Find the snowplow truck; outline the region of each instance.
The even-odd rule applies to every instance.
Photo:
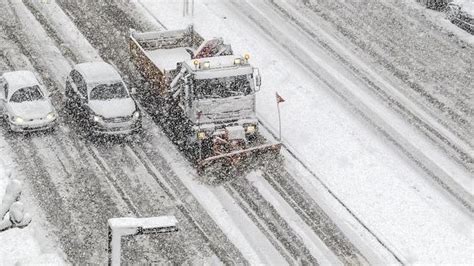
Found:
[[[131,30],[129,40],[131,57],[137,68],[150,84],[149,88],[161,98],[158,108],[168,116],[173,118],[177,112],[180,118],[171,125],[179,133],[184,134],[186,145],[194,151],[194,157],[199,170],[203,170],[210,165],[221,164],[236,165],[244,159],[252,158],[265,153],[279,154],[281,143],[270,143],[258,134],[259,124],[256,115],[256,92],[260,89],[261,81],[259,70],[249,64],[249,55],[239,56],[234,55],[231,46],[224,43],[221,38],[205,40],[194,30],[193,25],[187,28],[182,30],[147,32],[139,32]]]

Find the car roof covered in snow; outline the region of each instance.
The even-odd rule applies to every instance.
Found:
[[[8,85],[9,91],[12,93],[17,90],[26,87],[34,86],[35,85],[39,85],[39,83],[37,79],[34,74],[30,71],[15,71],[13,72],[8,72],[3,74],[2,76],[7,83]]]
[[[109,64],[105,62],[89,62],[85,63],[76,64],[75,69],[80,72],[85,79],[86,83],[91,84],[104,83],[112,81],[122,81],[121,77],[114,67]]]

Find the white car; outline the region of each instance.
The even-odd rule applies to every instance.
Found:
[[[135,101],[131,96],[125,84],[117,71],[110,65],[104,62],[90,62],[76,65],[67,77],[65,94],[69,106],[77,111],[74,113],[79,117],[82,122],[80,127],[93,133],[104,134],[127,134],[139,131],[141,128],[141,114]]]
[[[49,98],[49,94],[43,86],[38,81],[33,73],[29,71],[15,71],[2,74],[0,78],[0,113],[7,121],[12,131],[17,132],[25,132],[51,129],[55,126],[57,119],[57,113]]]

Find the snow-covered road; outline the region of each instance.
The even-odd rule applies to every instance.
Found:
[[[292,219],[285,214],[281,219],[277,212],[272,219],[258,210],[262,206],[272,206],[263,199],[257,204],[222,187],[211,188],[194,180],[195,174],[186,160],[167,139],[165,134],[147,117],[145,121],[145,133],[138,139],[126,140],[124,144],[110,143],[104,146],[99,143],[89,142],[76,132],[76,127],[66,112],[61,112],[63,121],[54,136],[35,136],[29,145],[18,145],[13,136],[9,144],[16,148],[17,160],[31,160],[35,182],[43,185],[37,187],[39,194],[47,194],[52,198],[38,197],[49,216],[48,220],[57,220],[56,233],[70,261],[97,263],[104,259],[104,227],[106,218],[116,215],[155,215],[172,212],[182,221],[183,233],[172,239],[174,249],[141,258],[151,262],[156,257],[175,261],[203,258],[207,261],[237,262],[246,260],[253,264],[279,264],[298,261],[315,261],[314,254],[328,254],[315,259],[319,261],[335,261],[334,250],[338,253],[338,259],[348,259],[364,261],[364,256],[354,249],[327,217],[313,216],[326,224],[322,227],[332,226],[332,231],[324,233],[326,240],[330,239],[334,244],[327,249],[317,237],[312,239],[316,245],[312,247],[313,252],[309,254],[297,235],[305,232],[292,232],[294,227],[273,229],[272,223],[285,224],[284,219]],[[94,5],[89,15],[94,17],[103,32],[91,31],[84,33],[87,41],[69,19],[72,18],[82,31],[92,26],[75,19],[74,14],[81,11],[82,7],[74,4],[61,3],[69,18],[54,3],[50,6],[42,3],[25,1],[25,3],[13,2],[11,11],[19,18],[14,28],[2,28],[22,47],[10,54],[9,63],[23,57],[32,62],[26,68],[38,73],[47,84],[56,89],[55,104],[62,107],[62,81],[75,61],[96,60],[100,58],[97,51],[129,75],[126,46],[120,38],[133,23],[125,17],[115,15],[116,21],[107,20],[97,14]],[[118,33],[117,42],[103,37],[113,30]],[[259,216],[258,227],[249,218],[249,211]],[[214,228],[213,221],[206,221],[208,215],[213,219],[223,232]],[[129,259],[141,260],[135,250]],[[18,34],[13,32],[27,26],[28,30]],[[13,62],[12,67],[16,69],[25,67]],[[170,186],[174,187],[174,193],[165,193]],[[314,252],[315,248],[327,250],[323,252]],[[48,187],[52,193],[43,193]],[[337,251],[341,245],[346,251]],[[254,192],[254,197],[259,198],[259,194]],[[183,218],[180,213],[188,213]],[[200,210],[202,205],[207,212]],[[268,229],[262,232],[262,226]],[[195,230],[202,231],[195,235]],[[143,198],[149,194],[154,196]],[[193,224],[187,224],[189,219]],[[287,237],[293,238],[290,242]]]
[[[377,119],[360,104],[384,105],[375,97],[359,101],[334,89],[340,87],[355,95],[366,90],[366,84],[345,65],[275,10],[272,3],[287,4],[286,11],[301,8],[287,1],[196,1],[194,17],[182,15],[182,1],[152,0],[99,2],[67,1],[1,0],[6,16],[19,19],[0,23],[3,50],[0,64],[8,68],[34,70],[55,92],[55,104],[61,108],[63,81],[73,63],[101,59],[115,64],[130,85],[142,88],[143,83],[130,61],[125,40],[129,28],[146,29],[181,28],[192,22],[205,37],[223,36],[239,53],[250,52],[252,64],[260,68],[265,83],[258,98],[258,115],[271,132],[266,132],[268,138],[278,127],[275,114],[274,92],[278,91],[287,100],[282,106],[285,161],[281,166],[269,165],[240,179],[215,187],[200,181],[186,157],[170,142],[155,118],[147,115],[144,120],[144,134],[127,139],[103,144],[89,141],[77,133],[66,112],[61,112],[62,123],[54,134],[17,137],[0,130],[24,172],[32,177],[30,184],[42,208],[71,263],[103,263],[105,256],[105,219],[119,215],[147,216],[173,213],[178,217],[182,230],[174,237],[159,239],[164,245],[146,239],[136,247],[127,244],[126,253],[132,261],[215,262],[277,265],[302,262],[326,264],[451,263],[470,263],[473,251],[472,214],[432,179],[428,172],[455,174],[463,188],[472,184],[472,177],[449,162],[424,168],[426,162],[417,158],[416,147],[407,151],[402,135],[417,132],[395,112],[389,122]],[[419,131],[416,136],[429,150],[439,152]],[[396,138],[390,132],[390,123],[401,130]],[[378,106],[371,109],[381,112],[393,112]],[[387,77],[376,73],[372,78],[380,80]],[[355,60],[338,50],[349,62]],[[309,24],[315,31],[320,26]]]
[[[204,215],[200,215],[200,221],[206,225],[200,227],[193,223],[193,213],[205,213],[193,204],[193,200],[184,194],[188,201],[188,205],[193,207],[192,211],[183,216],[186,209],[176,204],[176,199],[170,203],[169,197],[160,197],[164,192],[155,180],[151,186],[149,180],[150,176],[145,169],[143,160],[136,165],[129,155],[120,157],[128,163],[117,166],[113,156],[100,155],[99,147],[94,149],[95,144],[82,137],[66,114],[62,112],[63,121],[53,135],[34,134],[26,137],[9,135],[7,140],[15,152],[16,162],[28,181],[40,205],[46,213],[48,221],[53,225],[50,229],[56,234],[69,261],[76,262],[104,263],[107,258],[106,249],[106,223],[108,218],[120,216],[139,215],[153,216],[171,212],[180,219],[180,225],[183,231],[165,243],[176,247],[163,253],[149,252],[148,256],[135,252],[128,258],[134,261],[156,261],[156,258],[167,261],[171,259],[184,261],[197,258],[212,259],[214,251],[210,250],[208,243],[214,240],[205,239],[213,237],[219,240],[219,248],[232,254],[228,258],[238,262],[240,257],[238,251],[232,253],[232,244],[226,244],[212,220]],[[15,34],[16,43],[12,43],[3,51],[9,51],[5,58],[13,69],[29,69],[37,73],[51,89],[57,88],[62,91],[63,80],[70,68],[71,57],[64,57],[55,41],[42,27],[35,18],[21,2],[13,2],[12,12],[21,18],[16,25],[18,31],[14,33],[14,29],[2,27],[2,33]],[[132,199],[137,208],[130,207],[129,195],[142,195],[140,200]],[[55,98],[58,109],[62,106],[60,95],[56,94]],[[135,175],[127,176],[122,173],[131,167]],[[156,247],[158,242],[151,243],[152,250],[164,250]],[[115,149],[113,141],[107,149]],[[161,157],[154,156],[155,165]],[[134,183],[139,175],[141,184]],[[137,143],[137,150],[142,149],[141,144]],[[211,233],[204,234],[199,230],[205,230]],[[8,39],[2,39],[2,44],[6,44]],[[29,31],[20,31],[28,26]],[[115,163],[114,167],[108,166],[111,162]],[[133,212],[139,208],[140,213]]]
[[[281,34],[296,35],[296,31],[262,2],[242,1],[203,1],[196,4],[193,18],[182,16],[182,6],[164,1],[154,1],[140,0],[143,5],[168,28],[182,28],[192,21],[206,37],[222,36],[240,52],[249,51],[253,56],[252,62],[262,69],[264,84],[258,100],[260,115],[274,130],[278,128],[275,116],[274,94],[276,90],[288,100],[282,106],[283,132],[285,144],[289,146],[368,227],[372,229],[395,254],[405,263],[428,262],[444,263],[453,262],[466,263],[472,260],[472,238],[469,228],[473,221],[471,213],[461,207],[408,158],[398,152],[396,148],[369,126],[328,89],[327,85],[302,66],[305,62],[295,60],[278,44],[279,38],[287,38],[270,31],[270,25],[278,25]],[[336,65],[332,59],[332,71],[320,77],[335,82],[329,76],[336,76],[339,84],[357,89],[362,84],[348,74],[344,66]],[[292,47],[297,54],[300,47],[317,54],[326,59],[326,52],[303,39],[295,39],[299,47]],[[312,66],[319,74],[321,69],[329,70],[323,59]],[[264,30],[258,27],[265,25]]]

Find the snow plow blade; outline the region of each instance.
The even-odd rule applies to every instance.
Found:
[[[201,171],[207,167],[213,164],[218,162],[222,162],[228,165],[237,165],[242,159],[248,158],[252,156],[266,154],[270,153],[279,154],[281,147],[281,143],[276,143],[272,144],[266,144],[253,147],[241,150],[237,150],[229,153],[212,156],[198,161],[198,170]]]

